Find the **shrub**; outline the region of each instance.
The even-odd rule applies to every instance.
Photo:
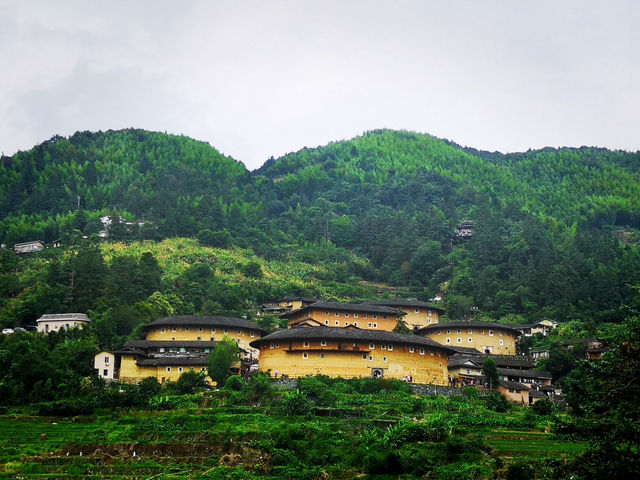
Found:
[[[247,386],[247,384],[239,375],[234,375],[229,377],[225,383],[224,388],[225,390],[240,391],[244,390]]]
[[[552,413],[553,409],[553,404],[550,399],[546,398],[542,398],[534,403],[531,408],[533,412],[539,415],[548,415]]]
[[[507,412],[510,406],[509,402],[506,397],[498,393],[493,393],[493,394],[483,397],[483,401],[488,409],[498,412]]]
[[[291,392],[285,392],[284,398],[282,404],[285,415],[306,415],[310,410],[311,405],[306,394],[299,390]]]

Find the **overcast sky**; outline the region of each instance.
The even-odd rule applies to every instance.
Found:
[[[546,146],[598,146],[636,151],[640,148],[640,7],[639,1],[426,1],[267,1],[58,1],[0,0],[0,151],[9,154],[30,148],[56,134],[67,136],[78,130],[104,130],[132,127],[182,134],[205,141],[254,170],[272,156],[352,137],[375,128],[404,129],[427,133],[483,150],[519,151]]]

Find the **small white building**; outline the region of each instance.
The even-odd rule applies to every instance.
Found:
[[[14,250],[16,254],[24,254],[38,252],[44,249],[44,242],[40,240],[31,241],[22,243],[16,243],[14,246]]]
[[[108,380],[114,380],[116,368],[115,367],[116,357],[114,353],[107,351],[102,351],[95,355],[94,360],[94,367],[99,377]]]
[[[46,314],[41,316],[37,321],[37,331],[43,333],[47,334],[53,331],[59,331],[60,329],[81,328],[90,322],[89,318],[86,314],[78,313],[66,313],[64,314]]]

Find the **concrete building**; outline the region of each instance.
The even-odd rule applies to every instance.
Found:
[[[43,333],[47,334],[54,331],[59,331],[60,329],[81,328],[91,322],[87,315],[80,313],[66,313],[64,314],[47,314],[43,315],[36,321],[37,325],[37,331]]]

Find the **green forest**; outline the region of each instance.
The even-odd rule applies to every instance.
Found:
[[[74,433],[75,423],[62,423],[79,443],[126,446],[138,441],[168,445],[164,425],[182,442],[214,443],[233,423],[243,452],[230,445],[215,451],[215,465],[199,462],[193,478],[302,478],[351,478],[357,474],[383,473],[411,478],[595,478],[606,473],[613,478],[632,478],[638,473],[639,439],[637,401],[640,263],[640,153],[591,148],[546,149],[511,154],[477,151],[426,134],[378,129],[350,139],[269,159],[255,172],[206,143],[179,136],[133,129],[103,132],[79,132],[67,138],[57,136],[29,150],[0,158],[0,324],[1,328],[28,328],[44,313],[83,312],[92,318],[88,328],[44,335],[21,332],[0,336],[0,453],[6,475],[53,475],[57,468],[34,459],[43,452],[69,448],[42,422],[42,418],[76,415],[93,426]],[[256,316],[261,304],[289,295],[355,302],[396,296],[428,301],[441,296],[446,321],[463,319],[522,324],[548,317],[561,323],[551,336],[523,341],[519,349],[548,348],[552,353],[545,366],[566,392],[566,406],[538,412],[501,405],[495,397],[463,392],[449,399],[416,395],[397,384],[370,385],[322,379],[280,389],[259,378],[245,383],[236,380],[219,392],[204,392],[198,383],[107,386],[93,376],[93,357],[100,349],[116,349],[141,335],[143,325],[168,314],[241,315],[270,331],[283,323],[277,316]],[[598,336],[614,347],[597,366],[583,362],[586,339]],[[16,430],[47,431],[51,438],[13,446]],[[46,249],[22,256],[13,252],[15,243],[43,240]],[[141,463],[140,479],[179,467]],[[82,476],[90,473],[73,450],[69,464]],[[473,221],[473,236],[464,239],[456,235],[459,224]],[[517,438],[539,439],[540,450],[530,454]],[[223,463],[222,457],[252,452],[247,461]],[[295,442],[286,446],[278,432],[285,423]],[[270,418],[255,432],[251,414]],[[252,454],[268,456],[263,470]],[[192,428],[196,422],[207,427],[205,432]],[[340,467],[326,472],[328,461]],[[110,417],[109,405],[121,409]],[[420,468],[408,460],[422,458]]]

